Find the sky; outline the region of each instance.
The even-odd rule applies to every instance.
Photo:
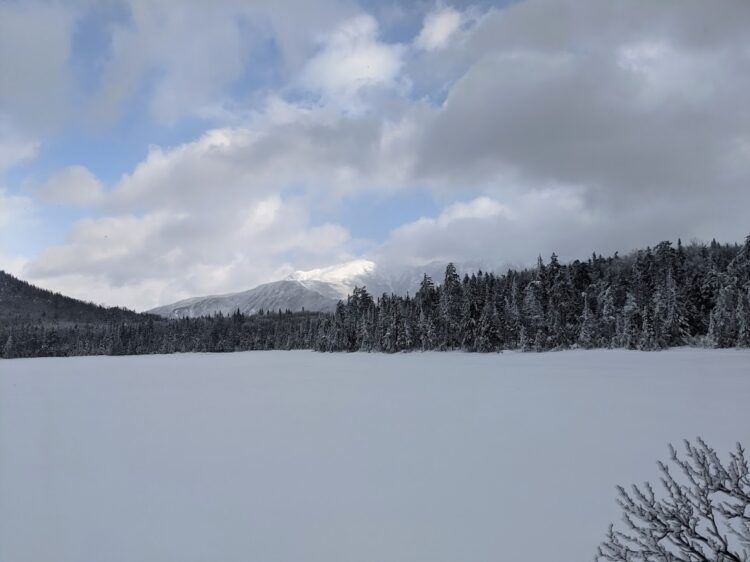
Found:
[[[564,261],[650,245],[666,239],[740,241],[750,230],[750,2],[689,0],[528,0],[492,2],[304,0],[88,0],[72,1],[0,0],[0,268],[41,286],[95,302],[142,310],[191,296],[242,290],[304,270],[365,258],[383,267],[415,266],[436,261],[525,264],[556,251]]]

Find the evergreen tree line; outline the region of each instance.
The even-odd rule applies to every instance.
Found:
[[[743,244],[689,244],[662,242],[624,257],[593,255],[589,260],[562,264],[554,253],[546,264],[540,257],[536,267],[499,274],[479,272],[461,277],[453,264],[448,264],[441,284],[425,275],[414,296],[383,295],[375,299],[364,287],[355,289],[346,300],[339,302],[334,313],[281,312],[209,317],[176,320],[116,321],[103,324],[48,325],[30,324],[0,327],[3,357],[22,357],[55,355],[132,354],[269,349],[313,349],[319,351],[356,351],[461,350],[476,352],[493,352],[509,349],[532,351],[575,348],[617,348],[655,350],[684,345],[719,347],[750,347],[750,235]]]
[[[165,354],[181,352],[223,352],[257,350],[271,350],[312,349],[322,314],[306,312],[294,313],[288,311],[273,313],[219,315],[196,318],[168,319],[152,317],[136,322],[110,322],[94,324],[24,324],[13,326],[0,326],[0,340],[5,342],[0,355],[5,358],[98,355],[126,355]]]

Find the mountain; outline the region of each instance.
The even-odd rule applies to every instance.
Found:
[[[150,313],[169,318],[194,317],[212,315],[220,313],[227,315],[239,310],[244,314],[253,314],[262,309],[267,311],[286,310],[332,311],[342,295],[335,285],[315,280],[303,281],[292,279],[287,279],[260,285],[251,290],[235,293],[192,298],[152,309]]]
[[[30,323],[63,324],[88,323],[97,324],[117,321],[122,322],[144,320],[148,316],[120,308],[109,308],[71,298],[34,286],[0,270],[0,323]]]
[[[262,309],[267,311],[284,310],[332,311],[340,299],[345,299],[348,293],[373,271],[375,264],[366,260],[356,260],[341,265],[313,270],[294,272],[285,279],[260,285],[250,290],[234,293],[191,298],[155,308],[148,312],[169,318],[194,317],[217,314],[231,314],[239,309],[243,314],[253,314]]]
[[[403,295],[415,293],[425,273],[437,280],[441,280],[446,264],[437,262],[420,266],[408,267],[379,267],[374,261],[359,259],[329,267],[291,273],[286,279],[260,285],[250,290],[234,293],[191,298],[155,308],[148,312],[169,318],[196,317],[221,313],[227,315],[239,310],[245,314],[252,314],[262,309],[268,311],[283,310],[332,311],[340,299],[346,299],[355,286],[366,287],[372,295],[393,294]],[[466,266],[464,270],[473,271],[476,267]]]

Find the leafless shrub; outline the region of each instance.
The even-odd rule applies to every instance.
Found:
[[[729,457],[729,462],[724,464],[712,448],[699,438],[695,444],[685,440],[685,457],[681,458],[670,444],[671,465],[679,469],[680,475],[674,478],[667,463],[659,462],[664,496],[658,497],[651,485],[633,486],[630,492],[618,485],[619,496],[618,503],[623,511],[624,530],[619,530],[611,525],[606,540],[599,546],[595,561],[646,562],[750,562],[750,477],[744,449],[739,443]]]

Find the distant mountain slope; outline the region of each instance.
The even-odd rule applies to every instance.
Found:
[[[53,292],[36,287],[9,274],[0,270],[0,322],[9,323],[102,323],[114,321],[127,321],[144,320],[144,315],[120,308],[107,308],[61,295]]]
[[[148,312],[169,318],[196,317],[221,313],[227,315],[239,310],[244,314],[253,314],[262,309],[266,311],[286,310],[329,311],[334,309],[338,300],[345,297],[336,285],[322,281],[287,279],[261,285],[250,290],[242,292],[193,298],[152,309]]]
[[[252,314],[262,309],[266,311],[284,310],[299,311],[333,311],[339,299],[345,300],[355,287],[366,287],[370,293],[376,297],[386,294],[406,295],[415,293],[425,273],[437,281],[441,281],[446,263],[436,262],[414,267],[380,268],[372,261],[359,259],[325,268],[294,272],[286,279],[265,284],[242,292],[191,298],[152,309],[148,312],[167,318],[196,317],[221,313],[227,315],[239,310],[245,314]],[[468,264],[463,267],[465,271],[473,271],[480,268]]]

